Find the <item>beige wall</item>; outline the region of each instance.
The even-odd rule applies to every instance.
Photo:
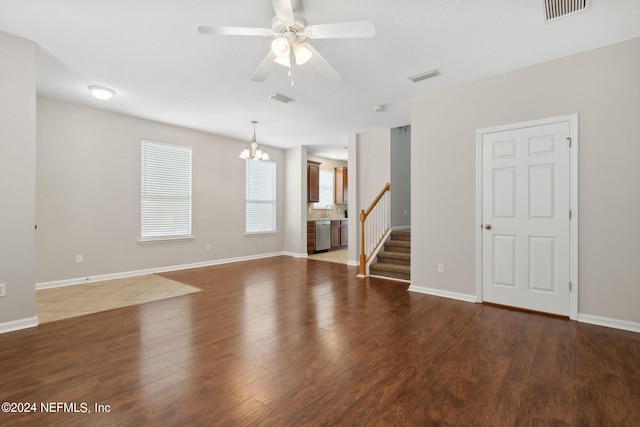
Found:
[[[0,68],[0,268],[0,283],[6,284],[6,296],[0,298],[0,332],[36,325],[35,310],[35,186],[36,134],[35,130],[36,110],[35,81],[35,45],[31,42],[0,32],[0,54],[3,64]]]
[[[293,256],[302,257],[306,256],[306,229],[307,187],[306,183],[307,177],[306,173],[307,169],[306,164],[307,151],[306,147],[294,147],[286,150],[285,210],[284,251]]]
[[[476,129],[574,113],[579,115],[579,314],[639,323],[640,320],[640,167],[640,38],[416,97],[412,107],[412,260],[412,285],[467,295],[475,295]],[[446,263],[446,274],[437,273],[437,262]]]
[[[37,283],[136,271],[162,267],[198,263],[282,252],[284,247],[285,154],[283,150],[269,147],[268,152],[277,165],[277,234],[245,236],[245,164],[237,155],[248,143],[218,136],[38,97],[37,114],[37,218],[39,225],[37,243]],[[192,217],[194,240],[139,245],[140,221],[140,142],[142,138],[193,147]],[[84,263],[76,264],[75,255],[83,255]],[[206,244],[211,244],[211,251],[206,250]]]

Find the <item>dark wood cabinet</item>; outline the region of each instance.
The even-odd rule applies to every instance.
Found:
[[[315,249],[315,222],[313,221],[308,221],[307,224],[307,253],[310,255],[314,253]]]
[[[340,232],[340,246],[343,246],[348,245],[348,220],[343,220],[341,221]]]
[[[348,203],[348,169],[345,167],[336,167],[335,170],[334,184],[335,204],[344,204]]]
[[[331,247],[333,248],[341,246],[340,238],[341,222],[342,221],[331,221]]]
[[[307,161],[307,190],[308,202],[319,202],[319,185],[320,163],[312,161]]]
[[[334,248],[344,246],[348,244],[348,220],[331,220],[331,247]]]

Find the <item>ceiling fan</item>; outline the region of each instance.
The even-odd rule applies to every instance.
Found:
[[[299,14],[295,12],[291,0],[271,0],[275,13],[271,28],[236,27],[226,26],[200,26],[196,29],[201,34],[253,36],[274,38],[271,44],[271,48],[254,73],[251,79],[256,82],[264,82],[276,63],[289,68],[290,76],[293,64],[302,65],[308,62],[322,74],[330,79],[340,79],[340,75],[329,63],[311,44],[307,43],[304,39],[357,38],[375,37],[375,28],[372,22],[367,21],[314,25],[307,25],[307,21]]]

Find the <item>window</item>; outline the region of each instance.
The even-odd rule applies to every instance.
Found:
[[[246,233],[267,233],[276,231],[276,164],[273,162],[264,162],[252,160],[246,160]]]
[[[319,182],[319,201],[313,204],[313,209],[324,209],[328,205],[333,205],[334,201],[334,175],[333,171],[320,169]]]
[[[159,240],[191,237],[191,192],[192,170],[192,151],[190,147],[172,145],[145,140],[141,140],[141,240]]]

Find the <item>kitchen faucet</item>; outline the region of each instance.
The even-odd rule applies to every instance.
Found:
[[[329,216],[327,212],[327,208],[329,208],[333,209],[333,206],[330,204],[329,204],[325,206],[324,210],[325,212],[324,211],[324,216],[325,218],[329,218]]]

